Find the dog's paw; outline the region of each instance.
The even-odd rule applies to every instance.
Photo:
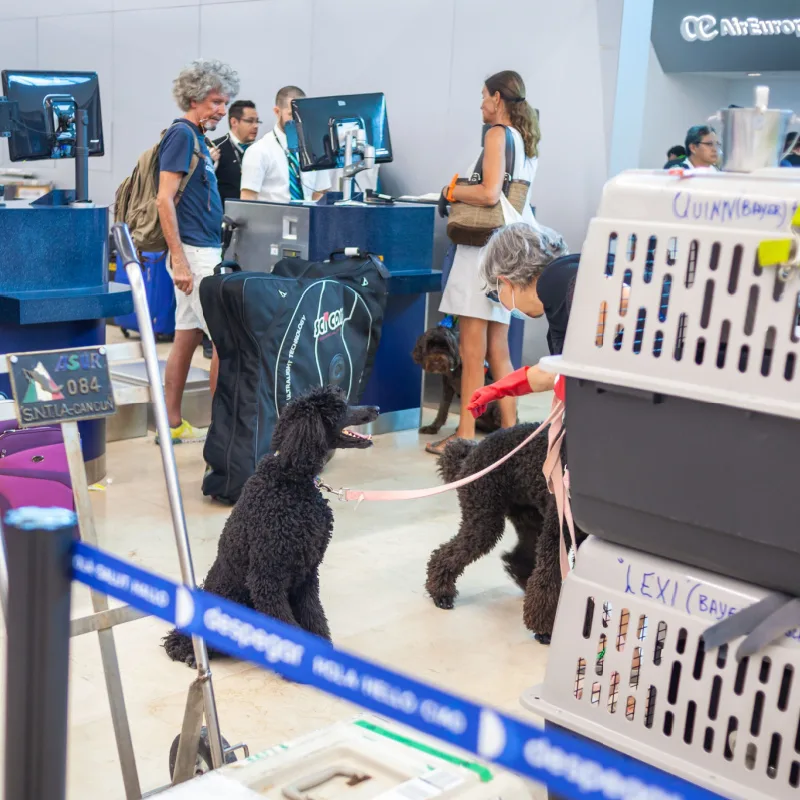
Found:
[[[192,668],[196,668],[196,660],[193,646],[191,638],[173,629],[164,639],[162,643],[167,654],[171,660],[184,663]]]
[[[432,597],[435,606],[441,609],[446,610],[453,610],[455,602],[455,597],[451,596],[440,596],[438,597]]]
[[[543,634],[535,633],[534,636],[534,640],[541,644],[548,647],[551,643],[551,636],[547,634]]]
[[[431,425],[427,425],[422,427],[418,431],[419,433],[425,435],[434,435],[438,433],[440,429],[440,426]]]

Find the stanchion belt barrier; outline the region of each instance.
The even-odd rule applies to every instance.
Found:
[[[272,671],[296,682],[311,686],[437,738],[540,783],[566,797],[599,800],[719,800],[719,796],[662,771],[559,730],[544,730],[343,651],[307,632],[201,590],[192,590],[121,560],[84,543],[75,542],[72,561],[74,579],[177,626],[181,631],[202,637],[213,648]]]

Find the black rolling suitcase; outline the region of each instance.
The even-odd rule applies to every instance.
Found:
[[[233,504],[260,458],[269,452],[273,428],[282,408],[294,397],[317,385],[339,385],[352,403],[357,403],[367,382],[380,337],[387,294],[388,272],[378,259],[368,256],[313,263],[291,258],[278,263],[272,274],[240,271],[208,277],[201,282],[200,297],[209,331],[218,351],[220,368],[204,455],[208,467],[203,484],[203,494]]]

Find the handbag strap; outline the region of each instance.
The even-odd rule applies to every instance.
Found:
[[[505,129],[506,149],[506,169],[503,184],[503,194],[508,196],[515,169],[515,143],[513,135],[509,127],[502,125],[495,125],[494,127],[501,127]],[[471,182],[476,183],[482,182],[483,178],[483,161],[485,148],[482,150],[474,170]]]

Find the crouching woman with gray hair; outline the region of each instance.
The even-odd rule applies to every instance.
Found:
[[[487,244],[481,267],[481,275],[488,288],[487,297],[500,305],[517,318],[533,319],[545,316],[548,322],[547,343],[551,355],[558,355],[562,353],[577,274],[580,255],[559,255],[552,242],[527,223],[515,223],[497,231]],[[552,390],[556,376],[535,365],[518,369],[497,382],[481,388],[473,394],[467,408],[476,418],[482,414],[490,402],[505,397],[516,397],[531,393]]]

